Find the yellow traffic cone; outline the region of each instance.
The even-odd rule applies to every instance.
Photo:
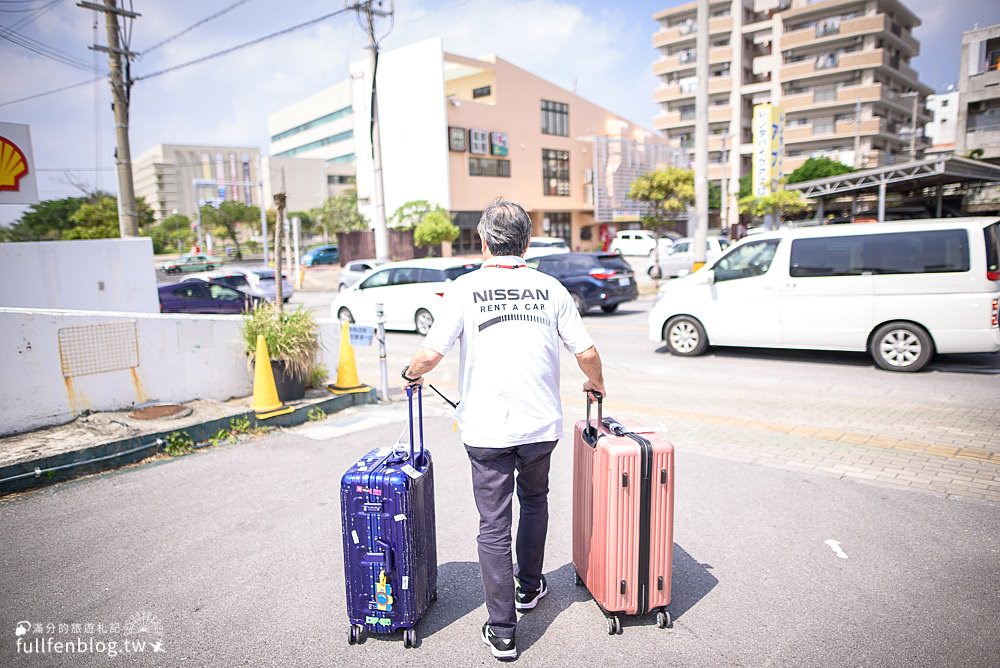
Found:
[[[344,319],[342,326],[338,363],[337,378],[334,384],[327,385],[327,389],[334,394],[362,393],[370,390],[369,386],[361,384],[359,380],[353,348],[350,343],[350,323]]]
[[[251,408],[255,412],[257,419],[264,419],[293,412],[294,408],[286,406],[279,399],[272,371],[266,343],[263,335],[258,335],[256,348],[253,395]]]

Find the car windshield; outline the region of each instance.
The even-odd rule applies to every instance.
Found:
[[[547,248],[552,247],[562,248],[567,247],[566,241],[559,239],[561,240],[533,240],[529,243],[529,247],[543,247]]]
[[[629,271],[633,268],[620,255],[616,254],[608,254],[604,255],[600,255],[596,258],[602,267],[613,269],[620,271]]]

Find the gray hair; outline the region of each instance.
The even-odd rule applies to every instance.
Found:
[[[530,240],[532,225],[530,218],[522,207],[514,202],[498,197],[484,209],[477,227],[477,231],[481,239],[485,240],[488,249],[495,256],[522,256]]]

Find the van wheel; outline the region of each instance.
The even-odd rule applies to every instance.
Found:
[[[419,309],[415,315],[415,324],[417,332],[422,335],[426,335],[430,330],[434,321],[433,317],[426,309]]]
[[[871,340],[869,351],[875,362],[880,368],[891,371],[916,372],[925,366],[933,355],[933,343],[925,330],[917,325],[903,322],[895,322],[884,325],[876,330]]]
[[[354,323],[354,319],[352,313],[345,307],[341,307],[338,312],[338,319],[341,321],[345,321],[349,323]]]
[[[708,348],[707,336],[703,327],[697,319],[689,316],[678,316],[671,319],[664,328],[664,339],[671,354],[681,356],[695,356],[703,354]]]

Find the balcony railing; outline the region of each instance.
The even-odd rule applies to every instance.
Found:
[[[815,35],[817,38],[840,33],[840,21],[830,20],[818,23],[815,27]]]
[[[815,62],[815,69],[819,70],[835,68],[839,66],[839,54],[835,53],[830,54],[821,54],[816,57]]]
[[[696,51],[684,51],[679,53],[678,59],[680,64],[687,64],[695,61],[697,57]]]

